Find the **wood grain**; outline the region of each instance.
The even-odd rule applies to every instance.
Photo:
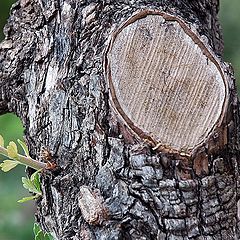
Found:
[[[171,19],[170,21],[159,14],[149,14],[124,25],[113,37],[107,55],[107,67],[109,83],[114,107],[129,126],[140,136],[149,137],[164,146],[181,151],[188,151],[203,142],[220,119],[226,100],[227,91],[223,73],[222,73],[217,61],[209,52],[202,42],[186,27],[183,22]]]

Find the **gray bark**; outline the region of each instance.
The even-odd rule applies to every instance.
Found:
[[[218,0],[183,1],[106,0],[102,1],[48,0],[20,0],[12,7],[11,14],[4,31],[6,37],[0,47],[0,113],[15,112],[22,120],[25,130],[25,136],[32,157],[41,160],[40,155],[42,146],[50,151],[58,167],[57,171],[45,171],[42,177],[43,197],[37,201],[38,209],[35,217],[45,231],[51,232],[57,239],[185,239],[239,239],[237,211],[237,202],[239,198],[239,106],[232,71],[229,66],[225,64],[225,70],[230,77],[230,99],[225,128],[227,142],[220,144],[217,133],[207,145],[203,146],[189,162],[170,154],[153,151],[150,146],[134,137],[122,123],[118,120],[109,107],[109,97],[103,70],[103,55],[110,32],[138,10],[147,8],[161,10],[180,17],[190,25],[194,25],[200,35],[206,39],[214,52],[221,56],[224,48],[217,18],[218,8]],[[208,171],[202,166],[196,171],[196,165],[203,164],[207,158]],[[220,129],[219,136],[224,131]]]

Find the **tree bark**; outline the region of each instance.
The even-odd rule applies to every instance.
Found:
[[[121,120],[109,105],[110,96],[104,71],[104,58],[110,34],[136,13],[147,9],[161,11],[179,18],[196,31],[202,41],[220,58],[223,51],[223,41],[217,17],[219,4],[217,0],[181,1],[107,0],[101,1],[47,0],[22,0],[13,5],[10,17],[4,31],[6,37],[0,46],[0,114],[13,111],[21,118],[25,129],[25,137],[32,157],[41,161],[41,149],[45,148],[50,152],[58,167],[56,171],[45,171],[42,178],[43,197],[37,201],[38,209],[35,217],[44,230],[53,234],[56,239],[175,239],[240,239],[237,211],[237,203],[239,199],[239,106],[234,79],[230,65],[222,63],[222,69],[228,77],[229,100],[223,123],[206,142],[188,157],[184,157],[176,153],[156,150],[147,142],[135,135]]]

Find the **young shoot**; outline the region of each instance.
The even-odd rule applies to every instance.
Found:
[[[44,169],[47,167],[47,163],[43,163],[35,160],[30,157],[27,145],[22,141],[18,139],[18,143],[21,147],[23,149],[24,155],[19,154],[18,152],[18,148],[15,142],[11,141],[5,148],[4,144],[4,140],[2,136],[0,134],[0,154],[7,158],[7,159],[3,161],[0,165],[1,170],[5,172],[7,172],[14,168],[18,165],[21,164],[32,168],[36,170]]]

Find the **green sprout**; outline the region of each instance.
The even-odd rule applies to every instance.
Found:
[[[4,144],[4,140],[2,136],[0,134],[0,154],[8,158],[9,159],[4,160],[0,165],[1,170],[5,172],[7,172],[14,168],[19,164],[20,164],[33,168],[33,169],[38,170],[43,169],[47,167],[47,164],[35,160],[30,157],[27,145],[19,139],[17,140],[19,144],[23,150],[25,155],[22,155],[18,153],[18,149],[16,143],[12,141],[9,144],[5,149]]]
[[[18,165],[21,164],[32,168],[36,170],[38,170],[32,174],[30,178],[28,177],[22,177],[22,179],[23,187],[33,194],[32,196],[25,197],[17,201],[20,203],[26,202],[27,201],[36,199],[42,195],[40,179],[40,173],[42,169],[47,168],[47,164],[46,163],[42,163],[33,159],[30,157],[28,148],[26,144],[22,141],[18,139],[17,141],[18,143],[21,147],[23,149],[24,155],[19,154],[18,152],[18,148],[15,142],[11,141],[7,147],[5,149],[4,144],[4,140],[2,136],[0,134],[0,154],[8,158],[8,159],[4,160],[0,165],[0,169],[4,172],[7,172],[14,168]]]
[[[22,179],[23,187],[29,191],[30,192],[34,194],[34,195],[22,198],[23,199],[18,200],[19,203],[22,203],[39,198],[41,195],[42,197],[41,185],[40,180],[40,176],[39,172],[42,170],[40,169],[32,174],[30,178],[22,177]]]
[[[23,187],[33,194],[32,196],[24,197],[17,202],[22,203],[39,198],[42,194],[40,178],[40,173],[42,169],[46,169],[50,167],[54,168],[57,165],[49,163],[47,164],[35,160],[30,157],[28,148],[26,144],[22,141],[18,139],[17,141],[23,150],[24,155],[19,154],[17,145],[15,142],[11,141],[5,149],[4,143],[4,139],[0,134],[0,154],[8,158],[0,164],[0,168],[3,172],[7,172],[14,168],[19,164],[27,166],[32,168],[36,170],[30,177],[22,177]],[[39,225],[35,223],[33,228],[34,236],[34,240],[55,240],[50,233],[46,233],[42,231]]]

